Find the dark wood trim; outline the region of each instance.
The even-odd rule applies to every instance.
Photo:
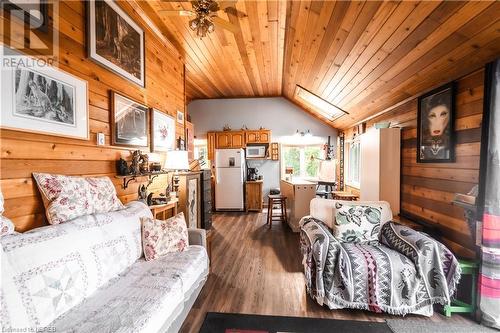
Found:
[[[483,104],[482,133],[481,139],[480,158],[479,180],[478,189],[478,195],[476,199],[477,210],[476,211],[476,220],[482,221],[484,209],[486,180],[487,172],[487,166],[489,139],[490,115],[491,111],[492,87],[494,81],[493,78],[495,67],[495,63],[500,60],[496,60],[485,65]]]

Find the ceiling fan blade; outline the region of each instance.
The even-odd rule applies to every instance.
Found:
[[[231,7],[228,7],[224,8],[224,12],[228,14],[228,15],[232,15],[238,18],[247,17],[246,13],[240,11],[235,8],[230,6]]]
[[[157,11],[166,16],[193,16],[197,15],[193,12],[188,10],[159,10]]]
[[[217,16],[213,16],[212,18],[212,22],[217,26],[225,29],[233,33],[238,33],[239,31],[239,27]]]

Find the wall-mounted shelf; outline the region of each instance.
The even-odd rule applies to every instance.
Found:
[[[148,181],[150,182],[154,179],[160,175],[168,174],[170,172],[168,171],[160,171],[158,172],[151,172],[142,174],[132,175],[116,175],[115,178],[124,180],[123,181],[122,188],[127,189],[130,182],[135,180],[140,177],[148,177]]]

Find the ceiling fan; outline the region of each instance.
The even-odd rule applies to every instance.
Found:
[[[237,33],[240,30],[238,26],[217,16],[217,12],[222,10],[229,15],[237,18],[238,16],[243,17],[247,15],[234,8],[237,0],[221,1],[218,2],[214,0],[195,0],[190,2],[192,6],[192,10],[159,10],[160,13],[169,16],[189,16],[194,18],[189,21],[189,27],[194,31],[195,31],[198,37],[204,37],[215,30],[215,26],[225,29],[233,33]],[[163,0],[169,2],[188,2],[188,0],[173,1]]]

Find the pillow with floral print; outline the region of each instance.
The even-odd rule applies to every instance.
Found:
[[[117,196],[115,188],[109,177],[87,177],[69,176],[40,173],[33,173],[34,178],[42,195],[42,199],[46,210],[47,219],[50,224],[57,224],[65,222],[81,216],[98,213],[104,213],[124,209],[123,205]]]
[[[0,237],[15,233],[15,227],[12,221],[9,219],[3,216],[4,208],[4,201],[3,194],[0,190]]]
[[[333,229],[333,234],[340,242],[352,242],[357,243],[374,242],[378,241],[378,236],[380,231],[381,215],[382,207],[377,207],[373,205],[358,205],[354,204],[350,205],[336,203],[336,210],[335,221]]]
[[[142,228],[142,237],[143,249],[146,261],[154,260],[168,253],[175,252],[181,252],[185,250],[188,245],[188,232],[184,215],[182,212],[164,221],[146,217],[141,218]]]

